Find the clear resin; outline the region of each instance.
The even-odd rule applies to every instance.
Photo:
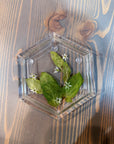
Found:
[[[90,48],[87,47],[82,44],[75,42],[53,33],[53,34],[42,40],[30,48],[18,55],[18,68],[19,88],[19,95],[23,100],[37,109],[41,111],[46,113],[55,118],[59,118],[69,113],[92,98],[95,97],[96,92],[94,76],[94,66],[93,53]],[[84,82],[79,91],[77,95],[73,98],[72,102],[67,103],[63,101],[63,103],[56,108],[51,106],[47,103],[47,101],[44,96],[40,94],[36,94],[30,91],[31,90],[27,87],[26,80],[32,74],[36,74],[40,77],[41,72],[47,72],[53,76],[59,81],[60,79],[60,73],[54,73],[55,65],[54,66],[52,59],[51,61],[50,52],[54,51],[61,55],[61,56],[65,54],[67,55],[67,62],[69,65],[72,71],[72,75],[77,73],[80,72],[84,80]]]

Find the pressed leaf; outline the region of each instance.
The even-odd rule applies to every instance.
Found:
[[[64,61],[62,70],[63,74],[63,80],[64,82],[68,81],[69,78],[71,73],[71,70],[66,61],[65,63]]]
[[[64,61],[56,52],[52,51],[50,52],[51,56],[51,57],[55,65],[61,69],[63,65]]]
[[[71,86],[69,89],[65,89],[65,88],[64,86],[65,92],[65,98],[66,102],[71,102],[73,97],[75,97],[78,92],[80,88],[83,83],[83,79],[80,73],[78,73],[74,75],[68,80],[68,84],[69,82]]]
[[[26,79],[27,84],[29,88],[39,94],[42,94],[42,89],[41,88],[40,81],[37,79],[31,78],[27,78],[29,79]]]
[[[71,70],[68,64],[66,64],[68,63],[64,61],[56,52],[52,51],[51,52],[50,51],[51,57],[55,65],[60,68],[60,69],[63,74],[63,80],[64,82],[68,80],[70,76],[71,72]]]
[[[49,74],[45,72],[42,72],[40,77],[41,87],[43,91],[43,94],[47,100],[49,104],[55,107],[57,107],[61,102],[63,93],[62,95],[62,89],[58,84],[56,80]]]

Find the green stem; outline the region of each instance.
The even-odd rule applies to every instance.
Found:
[[[63,77],[63,71],[62,73],[63,68],[61,69],[60,80],[60,85],[62,88],[62,84],[63,80],[62,81]]]

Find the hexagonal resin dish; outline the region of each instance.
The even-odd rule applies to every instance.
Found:
[[[89,47],[83,45],[78,42],[75,42],[53,33],[53,34],[48,36],[44,39],[39,42],[32,47],[26,50],[20,54],[18,56],[18,69],[19,89],[19,95],[23,100],[37,109],[41,111],[46,113],[55,118],[59,118],[69,113],[92,98],[95,97],[96,93],[95,83],[94,76],[94,64],[93,55],[94,55],[92,51]],[[32,74],[36,74],[40,77],[41,72],[47,72],[57,79],[59,81],[60,77],[60,73],[54,73],[55,66],[52,60],[51,61],[50,52],[54,51],[60,55],[62,55],[66,54],[68,58],[67,61],[71,69],[71,73],[72,75],[76,73],[80,72],[84,80],[83,84],[80,88],[79,92],[76,95],[72,100],[72,102],[64,102],[57,107],[57,108],[52,106],[48,104],[46,99],[45,98],[42,94],[38,94],[31,92],[26,83],[26,79]]]

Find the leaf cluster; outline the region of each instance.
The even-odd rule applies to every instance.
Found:
[[[80,73],[74,74],[76,75],[71,76],[71,70],[67,62],[62,59],[56,52],[52,51],[51,50],[50,54],[54,64],[60,69],[60,71],[63,75],[63,77],[62,78],[64,83],[63,86],[60,86],[54,78],[53,76],[45,72],[42,72],[40,76],[40,80],[32,78],[30,78],[26,79],[27,84],[30,89],[39,94],[43,94],[47,100],[50,105],[56,107],[60,105],[62,101],[63,98],[65,98],[66,102],[72,102],[72,98],[75,97],[78,92],[80,88],[83,83],[83,79]],[[66,88],[65,83],[70,84],[70,87],[68,88]]]

